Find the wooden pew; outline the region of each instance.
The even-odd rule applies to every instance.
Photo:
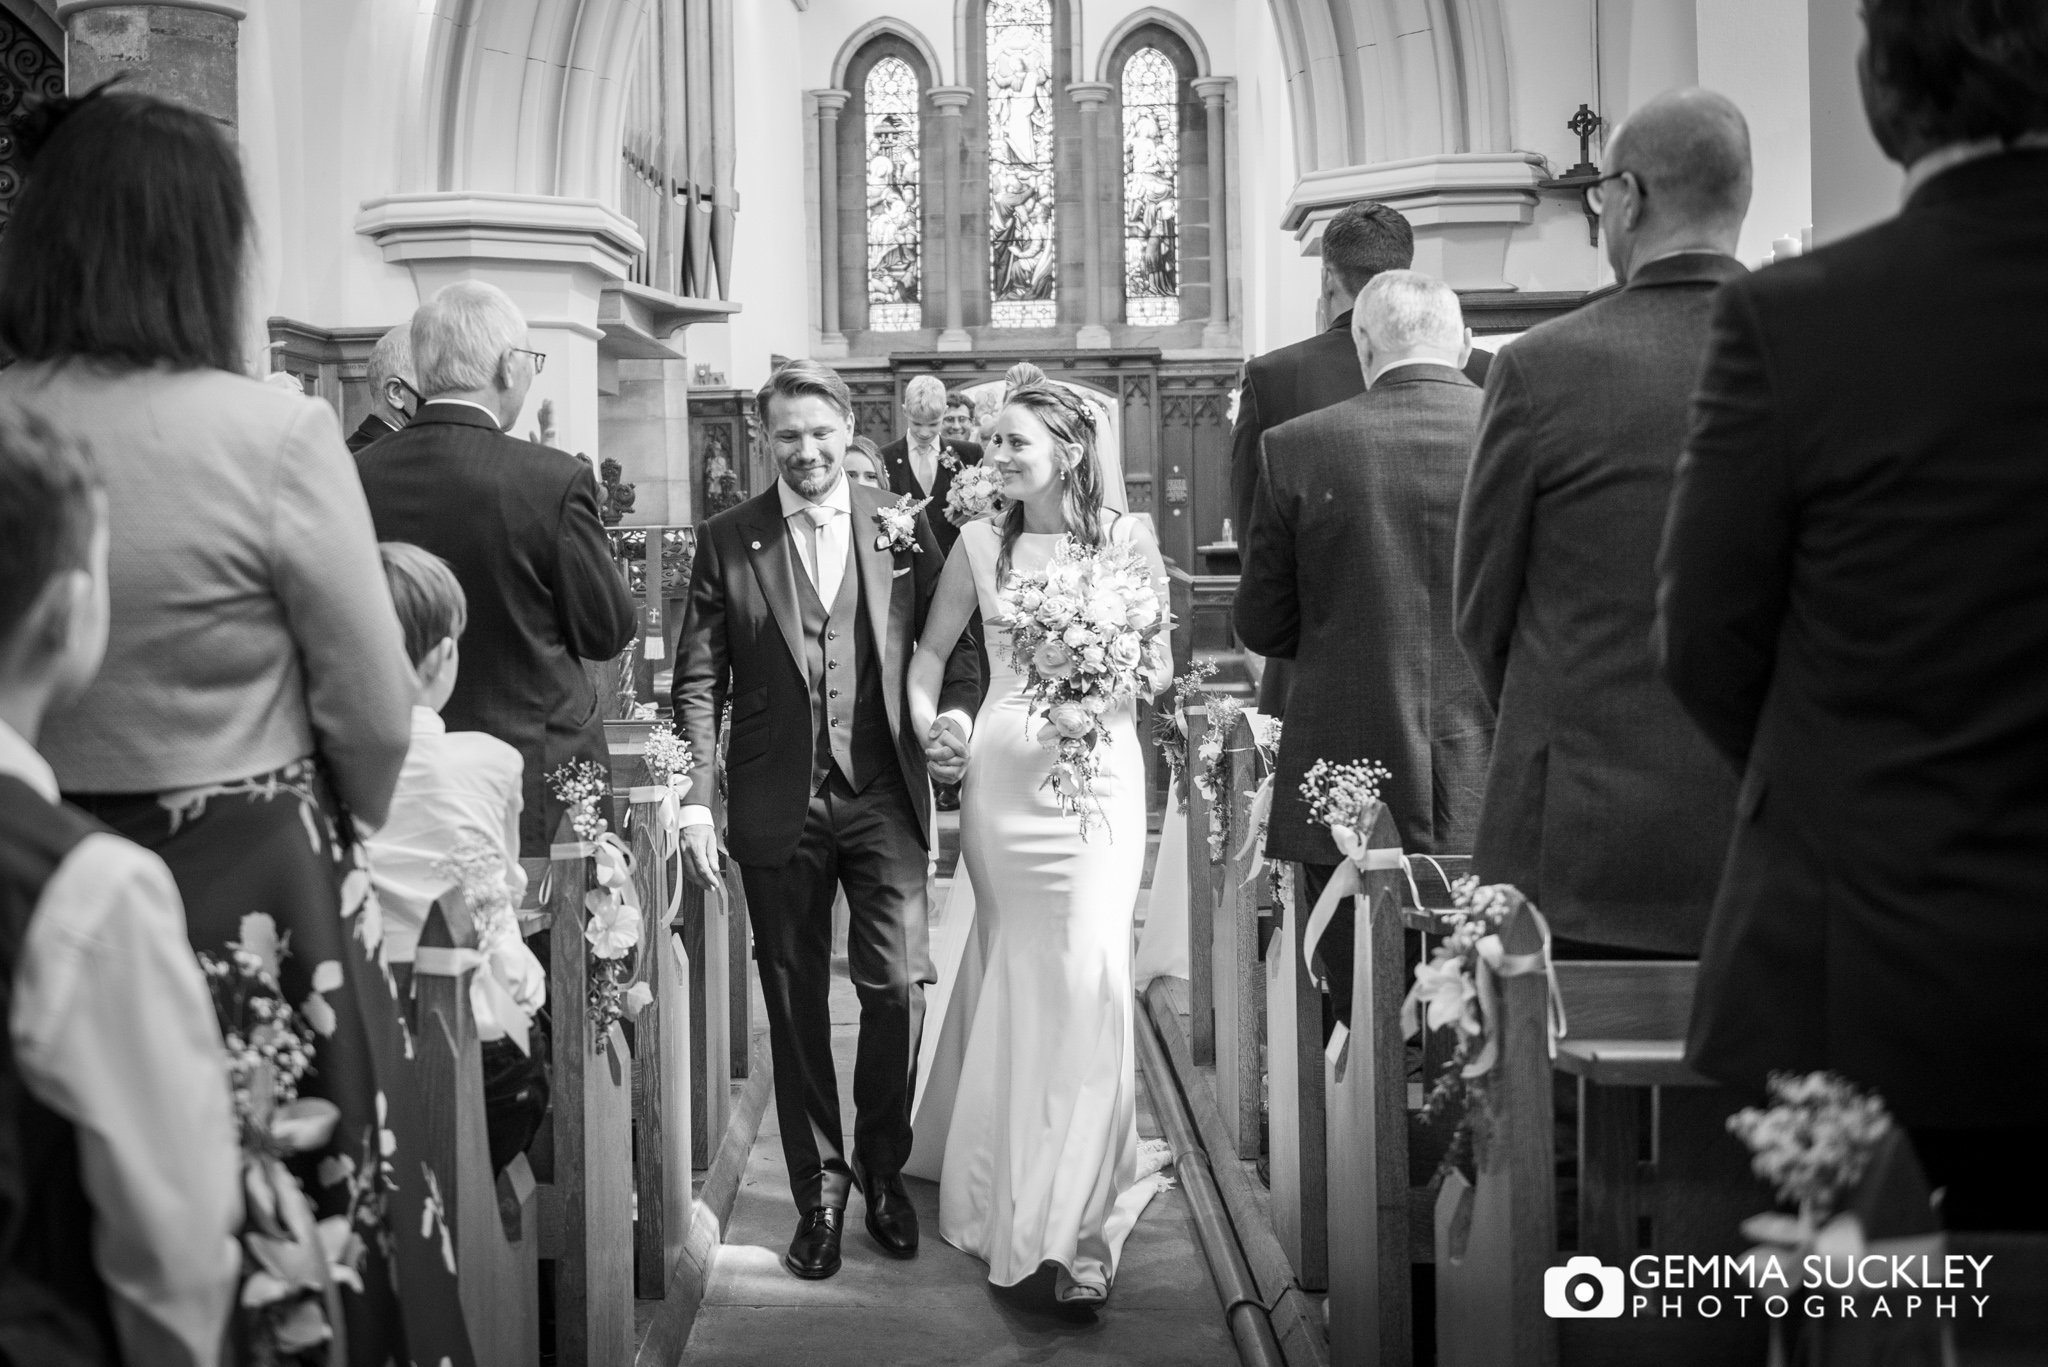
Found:
[[[1241,713],[1226,744],[1230,837],[1217,885],[1210,926],[1206,929],[1212,986],[1217,1100],[1241,1159],[1259,1156],[1265,1037],[1262,994],[1265,969],[1259,958],[1259,917],[1269,900],[1270,880],[1263,874],[1252,878],[1253,857],[1244,847],[1250,832],[1251,794],[1265,775],[1265,765],[1253,736],[1253,714]],[[1207,855],[1206,822],[1203,831],[1203,857]]]
[[[729,1035],[733,1019],[730,994],[747,990],[744,976],[736,984],[731,978],[730,928],[735,914],[745,916],[738,866],[727,858],[722,873],[724,892],[707,891],[685,882],[676,922],[689,968],[687,987],[689,1018],[690,1149],[694,1168],[709,1169],[723,1140],[731,1109],[731,1046]]]
[[[549,996],[553,1029],[552,1143],[539,1194],[540,1255],[555,1261],[554,1284],[556,1361],[566,1367],[604,1367],[628,1361],[634,1347],[631,1095],[628,1054],[622,1032],[613,1025],[600,1052],[585,1003],[589,982],[584,899],[592,880],[591,863],[566,818],[556,832],[543,903],[550,930]]]
[[[1208,708],[1198,703],[1186,708],[1188,766],[1186,869],[1188,893],[1189,1011],[1190,1052],[1197,1065],[1215,1063],[1217,1045],[1212,960],[1212,925],[1222,893],[1222,870],[1210,857],[1208,836],[1212,805],[1192,780],[1200,761],[1198,755],[1208,733]],[[1228,1123],[1233,1108],[1219,1096]],[[1218,794],[1219,799],[1228,801],[1228,794]]]
[[[459,1273],[458,1291],[476,1362],[533,1367],[539,1362],[537,1203],[530,1187],[518,1205],[518,1229],[509,1232],[500,1212],[498,1186],[490,1161],[484,1105],[480,1044],[469,995],[478,938],[469,906],[459,890],[451,889],[430,910],[422,930],[412,976],[415,1028],[422,1086],[429,1101],[426,1117],[427,1161],[448,1185],[441,1190],[445,1224],[452,1233]]]
[[[683,1250],[691,1216],[692,1126],[690,1011],[686,958],[669,919],[671,880],[681,876],[665,856],[658,789],[635,788],[628,795],[645,800],[631,801],[628,828],[643,919],[638,979],[649,987],[653,999],[634,1022],[633,1092],[635,1220],[634,1277],[636,1295],[643,1299],[661,1299]]]
[[[1696,969],[1692,963],[1558,961],[1554,967],[1568,1025],[1552,1063],[1546,1038],[1549,985],[1539,973],[1501,979],[1501,1056],[1475,1115],[1476,1188],[1456,1178],[1447,1181],[1436,1208],[1438,1363],[1587,1366],[1652,1361],[1669,1367],[1761,1359],[1766,1329],[1759,1319],[1636,1318],[1550,1321],[1542,1312],[1542,1274],[1563,1261],[1555,1224],[1553,1072],[1578,1080],[1579,1252],[1623,1268],[1639,1255],[1742,1253],[1739,1222],[1759,1207],[1744,1148],[1724,1127],[1742,1099],[1693,1072],[1682,1058]],[[1542,938],[1526,905],[1502,929],[1508,955],[1535,954]]]
[[[1406,1363],[1412,1357],[1409,1102],[1406,1042],[1397,1022],[1407,986],[1404,946],[1408,878],[1397,868],[1365,871],[1353,953],[1354,993],[1352,1027],[1339,1055],[1323,1057],[1328,1153],[1329,1343],[1333,1363]],[[1390,812],[1382,807],[1367,840],[1368,849],[1399,850],[1401,841]]]
[[[1303,956],[1305,928],[1313,906],[1299,865],[1291,865],[1282,925],[1269,944],[1265,962],[1270,1188],[1274,1229],[1304,1291],[1322,1291],[1329,1285],[1327,1133],[1322,995],[1311,978]]]

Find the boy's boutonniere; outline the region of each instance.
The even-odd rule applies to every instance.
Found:
[[[930,499],[918,500],[907,494],[900,497],[895,504],[878,510],[873,517],[882,530],[875,543],[875,549],[901,552],[916,550],[916,519]]]

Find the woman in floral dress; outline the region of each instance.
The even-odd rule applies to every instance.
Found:
[[[68,799],[163,858],[177,880],[194,949],[225,959],[246,915],[268,914],[283,938],[282,992],[313,1032],[313,1061],[299,1093],[331,1102],[340,1115],[331,1136],[289,1161],[312,1204],[338,1288],[349,1363],[464,1367],[472,1361],[437,1194],[450,1188],[423,1163],[423,1119],[411,1048],[379,950],[382,927],[350,816],[382,820],[406,750],[412,681],[359,482],[332,409],[241,373],[249,208],[236,153],[216,123],[197,113],[141,94],[99,93],[53,103],[18,129],[29,166],[14,218],[0,244],[0,346],[18,359],[0,378],[0,402],[30,410],[92,451],[105,482],[112,530],[110,648],[98,681],[45,729],[44,746]]]

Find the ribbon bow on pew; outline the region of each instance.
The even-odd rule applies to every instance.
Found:
[[[654,807],[657,832],[656,846],[664,864],[679,862],[682,801],[684,782],[681,776],[674,776],[666,784],[633,786],[628,792],[627,824],[629,829],[635,811],[643,804]],[[681,903],[684,882],[679,866],[670,881],[670,897],[662,919],[664,925],[673,922]]]

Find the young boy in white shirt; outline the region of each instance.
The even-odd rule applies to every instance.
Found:
[[[516,912],[527,883],[517,855],[523,767],[519,751],[487,733],[447,731],[439,714],[453,691],[460,664],[458,642],[466,623],[466,597],[451,568],[437,556],[408,543],[384,542],[379,552],[416,678],[411,743],[386,822],[367,840],[372,875],[383,911],[386,958],[393,963],[412,963],[424,921],[435,900],[460,881],[470,896],[485,964],[472,978],[471,999],[482,1044],[487,1126],[494,1169],[501,1170],[530,1143],[547,1109],[548,1088],[543,1049],[533,1031],[534,1016],[545,1002],[547,972],[519,935]],[[457,864],[467,865],[467,876],[457,879]]]
[[[217,1363],[239,1273],[240,1159],[223,1048],[209,989],[186,938],[183,904],[163,861],[60,802],[54,773],[32,746],[48,711],[81,693],[99,669],[110,626],[106,501],[85,452],[32,416],[0,409],[0,1003],[11,1045],[0,1065],[0,1360],[23,1363],[89,1360],[208,1367]]]

